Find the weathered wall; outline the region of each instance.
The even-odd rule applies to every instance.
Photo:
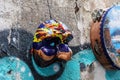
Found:
[[[93,10],[101,8],[101,9],[105,9],[120,1],[120,0],[0,0],[0,53],[1,51],[0,55],[1,57],[9,55],[16,56],[20,58],[26,62],[29,66],[30,68],[34,68],[31,66],[30,67],[31,63],[29,61],[29,56],[28,56],[31,43],[32,43],[32,38],[35,31],[40,23],[46,20],[52,19],[56,19],[61,21],[68,25],[73,34],[74,38],[70,43],[70,45],[72,49],[74,52],[75,53],[80,52],[78,51],[91,47],[89,46],[90,42],[90,36],[89,38],[90,32],[90,24],[92,20],[91,18],[91,14],[93,11]],[[105,71],[103,67],[102,68],[98,62],[96,62],[93,64],[95,68],[94,69],[92,72],[92,75],[94,75],[94,78],[89,75],[90,74],[87,69],[86,72],[81,72],[81,78],[84,80],[105,80]],[[36,76],[36,80],[38,76],[39,77],[37,73],[33,70],[34,76]],[[100,74],[101,76],[98,75]]]

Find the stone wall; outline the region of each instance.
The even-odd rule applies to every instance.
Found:
[[[74,54],[80,51],[85,49],[90,48],[90,24],[92,20],[91,15],[92,12],[96,9],[105,9],[119,2],[120,0],[0,0],[0,53],[0,57],[7,56],[15,56],[20,58],[26,62],[30,67],[30,68],[34,68],[33,67],[29,65],[31,64],[29,61],[29,50],[32,42],[33,36],[37,28],[40,23],[46,20],[53,19],[59,20],[63,22],[67,25],[68,25],[70,30],[72,31],[74,38],[69,44],[71,47],[74,53]],[[94,72],[91,73],[94,75],[94,80],[99,80],[105,80],[104,74],[105,76],[105,71],[102,67],[97,61],[96,63],[95,61],[94,66],[95,67]],[[89,73],[81,73],[81,78],[84,80],[93,80],[90,76],[88,76]],[[34,76],[38,77],[34,70],[33,69]],[[99,75],[99,74],[101,74],[100,78]],[[88,77],[86,77],[87,74]]]

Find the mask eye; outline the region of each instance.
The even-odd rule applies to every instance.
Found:
[[[61,43],[61,41],[59,37],[53,37],[51,38],[47,38],[43,40],[44,47],[45,46],[56,47],[57,45]]]
[[[55,43],[53,42],[49,44],[51,45],[49,46],[55,46]]]

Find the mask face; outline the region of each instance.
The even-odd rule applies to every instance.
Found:
[[[94,52],[95,55],[102,65],[107,69],[120,69],[120,5],[115,5],[117,6],[114,6],[107,10],[102,16],[100,21],[96,21],[96,22],[94,21],[93,25],[91,27],[91,40],[92,48]]]
[[[36,31],[34,36],[33,43],[33,51],[34,59],[38,61],[35,61],[38,63],[39,60],[38,60],[40,57],[40,61],[42,59],[44,61],[50,61],[54,62],[52,61],[55,57],[56,58],[60,59],[59,58],[66,61],[70,60],[72,55],[72,50],[67,46],[69,45],[67,45],[69,41],[71,41],[73,37],[71,32],[69,30],[67,26],[63,23],[59,21],[53,20],[48,20],[46,21],[41,24],[40,25]],[[47,64],[47,63],[48,62],[44,63]],[[38,56],[35,56],[36,55]]]

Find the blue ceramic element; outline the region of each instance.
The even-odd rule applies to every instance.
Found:
[[[57,48],[55,47],[54,47],[45,46],[41,47],[41,49],[44,53],[45,54],[48,56],[56,55],[57,53]]]
[[[101,25],[101,33],[100,31],[101,37],[101,41],[104,53],[105,53],[107,59],[108,59],[112,66],[116,68],[116,69],[120,69],[120,5],[116,5],[114,6],[109,9],[108,9],[103,17]]]
[[[111,11],[110,9],[107,15],[106,14],[106,18],[105,22],[108,22],[106,23],[105,23],[104,28],[108,28],[110,32],[111,40],[112,43],[114,48],[116,49],[120,49],[120,6],[113,6],[115,7],[111,8]]]
[[[5,58],[1,58],[0,61],[0,80],[34,80],[33,76],[30,69],[29,68],[25,63],[18,58],[14,57],[3,57]]]
[[[69,48],[67,44],[59,44],[58,49],[60,50],[58,51],[65,52],[69,52]]]
[[[40,24],[38,28],[44,28],[46,26],[43,24],[44,23]]]

